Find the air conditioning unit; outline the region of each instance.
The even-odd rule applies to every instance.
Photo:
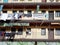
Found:
[[[49,2],[54,2],[54,0],[49,0]]]

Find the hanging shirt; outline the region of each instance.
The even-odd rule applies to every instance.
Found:
[[[6,13],[2,13],[1,16],[1,20],[7,21],[6,20],[8,16],[8,14]]]
[[[18,13],[15,13],[14,15],[15,19],[18,19]]]

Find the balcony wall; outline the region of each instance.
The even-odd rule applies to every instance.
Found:
[[[35,39],[46,40],[50,40],[49,38],[49,36],[53,35],[51,33],[51,35],[47,32],[49,32],[48,28],[46,28],[46,35],[41,35],[42,31],[41,33],[41,28],[31,28],[31,34],[27,35],[26,32],[27,28],[24,28],[23,31],[23,33],[18,35],[17,33],[18,33],[17,29],[18,30],[17,28],[15,34],[14,39]],[[51,39],[52,40],[60,39],[60,35],[56,35],[56,32],[54,28],[54,37],[55,38]],[[8,36],[1,36],[1,31],[0,33],[0,37],[3,37],[1,38],[0,39],[0,40],[5,39],[9,39],[10,35]],[[4,32],[9,33],[14,34],[10,32],[12,31],[10,29],[6,29],[7,30]]]
[[[31,35],[26,35],[26,31],[23,31],[23,35],[15,35],[15,39],[22,39],[20,38],[25,39],[48,39],[48,34],[47,36],[48,32],[48,31],[46,27],[46,35],[43,35],[42,37],[41,33],[41,29],[39,28],[32,28],[31,31]]]
[[[51,10],[46,10],[46,13],[43,14],[42,11],[38,11],[38,13],[33,13],[36,11],[32,10],[31,9],[31,14],[29,14],[27,10],[24,10],[23,13],[25,14],[21,15],[21,17],[17,20],[49,20],[49,11]],[[56,17],[56,10],[52,10],[54,14],[54,19],[52,20],[60,20],[60,17]],[[8,10],[6,14],[11,14],[11,17],[13,15],[13,11],[12,10]],[[17,12],[18,13],[20,14],[18,9]],[[1,10],[1,14],[5,14],[2,12]],[[1,17],[1,16],[0,15],[0,17]]]

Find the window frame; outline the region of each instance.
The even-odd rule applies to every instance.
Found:
[[[56,28],[55,33],[56,36],[60,36],[60,28]]]
[[[46,28],[41,28],[41,35],[46,35]]]
[[[16,13],[17,13],[17,10],[14,10],[11,12]]]
[[[23,35],[23,28],[19,28],[18,31],[18,35]]]
[[[31,35],[31,28],[27,28],[26,31],[26,35]]]
[[[56,12],[55,15],[56,13],[55,17],[60,17],[60,11],[56,11]]]

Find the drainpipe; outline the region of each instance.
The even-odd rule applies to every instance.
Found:
[[[38,13],[40,5],[37,5],[36,13]]]

